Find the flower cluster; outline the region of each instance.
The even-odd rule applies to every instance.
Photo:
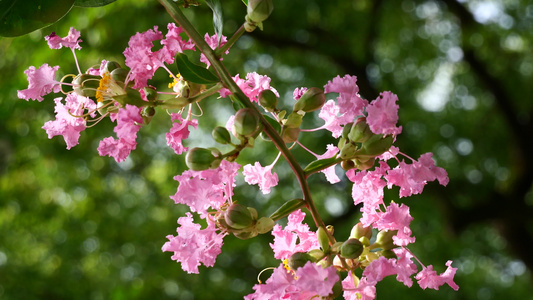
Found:
[[[415,278],[420,287],[436,289],[445,284],[458,290],[453,278],[457,269],[448,260],[446,271],[438,276],[431,265],[426,266],[406,247],[416,241],[410,225],[413,220],[408,206],[384,199],[384,189],[399,188],[399,198],[420,194],[427,183],[435,180],[445,186],[449,182],[446,170],[436,166],[431,153],[424,153],[416,160],[402,153],[392,144],[403,129],[398,124],[398,97],[390,92],[384,92],[371,102],[360,97],[356,76],[348,75],[335,77],[322,88],[296,88],[293,93],[295,101],[292,111],[278,107],[279,92],[273,88],[269,77],[252,72],[241,78],[237,73],[232,80],[214,80],[209,68],[220,63],[222,54],[228,54],[227,37],[205,34],[202,48],[181,36],[183,29],[170,22],[165,36],[156,27],[132,36],[124,53],[126,69],[116,62],[104,61],[82,73],[78,65],[78,73],[55,80],[59,67],[46,64],[26,70],[29,87],[17,92],[20,99],[43,101],[46,94],[62,92],[67,97],[54,99],[56,118],[43,126],[50,138],[61,134],[69,149],[78,144],[81,132],[106,118],[116,123],[114,130],[116,137],[109,136],[99,142],[98,155],[112,157],[118,162],[124,161],[137,146],[137,134],[142,126],[148,125],[157,108],[170,110],[169,130],[166,134],[167,145],[178,155],[186,153],[185,161],[189,169],[173,178],[179,182],[176,193],[169,197],[177,204],[188,205],[190,212],[178,219],[177,235],[168,235],[162,251],[173,253],[171,257],[188,273],[199,273],[201,264],[207,267],[214,266],[226,236],[232,235],[245,240],[271,231],[274,241],[270,245],[280,264],[265,283],[257,284],[245,299],[329,299],[343,294],[345,299],[375,299],[376,284],[386,276],[395,275],[397,280],[411,287]],[[334,169],[338,164],[344,169],[346,177],[352,182],[353,205],[360,206],[361,218],[356,221],[348,238],[337,241],[332,227],[324,225],[312,200],[306,178],[321,171],[330,184],[342,181]],[[238,175],[242,173],[245,183],[258,186],[262,194],[269,194],[280,182],[274,169],[282,153],[295,171],[305,198],[288,201],[270,216],[260,216],[256,210],[233,199]],[[217,92],[221,98],[230,98],[241,106],[225,125],[212,129],[213,140],[231,150],[223,152],[216,147],[190,149],[182,143],[190,135],[190,127],[197,129],[200,120],[192,118],[192,105]],[[177,75],[169,69],[179,53],[207,47],[222,52],[216,60],[210,60],[202,53],[199,60],[206,66],[188,65],[200,79],[187,75]],[[274,161],[267,165],[259,161],[242,166],[236,161],[243,150],[257,146],[256,140],[261,134],[281,151]],[[328,130],[338,143],[325,145],[323,154],[314,154],[299,141],[300,133]],[[72,28],[64,39],[53,33],[45,38],[51,49],[70,48],[73,53],[80,48],[80,32]],[[255,9],[249,11],[247,30],[260,24],[271,13],[271,5],[262,6],[251,0]],[[317,157],[304,170],[290,159],[292,147],[301,147]],[[158,68],[168,72],[173,81],[169,86],[173,91],[160,91],[149,84]],[[313,129],[301,129],[303,117],[316,110],[325,124]],[[305,221],[304,207],[309,210],[318,229],[314,231]],[[275,222],[288,216],[288,224],[283,227]],[[159,50],[153,50],[155,41],[160,43]]]

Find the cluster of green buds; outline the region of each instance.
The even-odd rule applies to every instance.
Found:
[[[248,0],[247,13],[245,20],[244,26],[246,31],[250,32],[254,31],[257,27],[262,31],[262,22],[266,20],[269,17],[273,10],[273,4],[272,0]]]
[[[375,161],[375,158],[390,149],[394,139],[392,135],[375,134],[370,130],[365,117],[358,117],[354,123],[350,123],[344,126],[343,132],[338,144],[338,148],[340,149],[340,157],[342,160],[341,166],[346,170],[357,168],[361,170],[365,170],[373,166]]]
[[[226,208],[224,207],[217,213],[216,220],[217,225],[222,231],[234,234],[237,238],[244,239],[252,238],[260,234],[268,233],[274,226],[274,221],[268,217],[264,217],[258,218],[258,214],[256,209],[236,203],[234,203]]]

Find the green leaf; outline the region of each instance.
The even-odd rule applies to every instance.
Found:
[[[11,37],[20,36],[50,25],[56,22],[64,16],[73,6],[74,0],[11,0],[13,1],[0,0],[0,36]]]
[[[107,5],[112,3],[116,1],[117,0],[75,0],[74,5],[74,6],[81,7],[98,7]]]
[[[217,49],[220,44],[222,36],[223,30],[223,15],[221,5],[219,0],[205,0],[205,1],[207,5],[213,12],[213,24],[215,32],[218,36],[218,40]]]
[[[306,204],[305,200],[301,199],[294,199],[285,203],[269,217],[273,220],[276,221],[288,215],[294,211],[300,208]]]
[[[201,66],[195,64],[190,61],[186,55],[182,53],[178,53],[176,56],[176,62],[178,70],[181,75],[184,79],[193,83],[202,84],[208,84],[215,83],[220,81],[218,77],[205,68]]]
[[[305,167],[304,172],[307,177],[311,174],[315,173],[328,167],[334,165],[339,162],[340,162],[340,159],[338,159],[334,156],[335,157],[325,159],[317,160],[312,162],[308,165]]]
[[[245,5],[248,6],[248,0],[242,0]]]

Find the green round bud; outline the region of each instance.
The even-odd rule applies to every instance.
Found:
[[[326,100],[325,94],[324,94],[323,90],[315,87],[312,87],[305,92],[294,105],[292,110],[295,112],[300,111],[309,112],[317,110],[321,108],[325,104]]]
[[[263,108],[269,112],[271,112],[275,110],[278,102],[278,98],[271,89],[266,89],[261,92],[258,97],[259,103]]]
[[[249,0],[247,10],[247,16],[249,20],[255,23],[261,23],[269,17],[273,10],[273,4],[272,0]]]
[[[375,135],[362,144],[362,148],[357,152],[357,156],[374,157],[380,155],[389,150],[392,145],[394,138],[390,135],[383,137],[383,135]]]
[[[370,129],[366,121],[366,118],[358,118],[355,124],[353,124],[347,136],[347,137],[350,141],[363,143],[368,140],[368,139],[374,135]]]
[[[216,126],[212,131],[212,136],[214,140],[218,143],[223,144],[227,144],[231,143],[231,137],[229,132],[226,128],[221,126]]]
[[[360,239],[362,236],[367,237],[369,240],[372,236],[372,229],[369,225],[369,227],[363,227],[362,223],[360,222],[353,226],[353,227],[351,231],[350,238]]]
[[[282,138],[285,143],[291,143],[295,142],[298,138],[300,132],[300,128],[289,128],[285,127],[282,129],[281,136]]]
[[[308,261],[314,262],[316,261],[314,257],[309,254],[305,252],[296,252],[289,257],[288,261],[288,265],[291,269],[295,271],[299,268],[304,266]]]
[[[359,240],[354,238],[351,238],[344,242],[340,248],[340,255],[345,258],[350,259],[355,259],[359,257],[362,253],[364,249],[363,245]]]
[[[210,168],[217,158],[213,155],[211,150],[203,148],[195,147],[187,152],[186,159],[185,157],[186,164],[191,170],[198,171],[202,171]]]
[[[269,232],[274,227],[275,223],[271,218],[266,217],[262,217],[258,219],[255,226],[256,230],[259,234],[263,234]]]
[[[232,228],[237,229],[243,229],[249,227],[253,224],[254,220],[249,209],[245,206],[241,205],[237,203],[235,203],[226,210],[224,215],[224,219],[228,225]]]
[[[392,237],[396,235],[398,231],[396,230],[386,231],[388,230],[383,230],[378,233],[378,234],[375,241],[376,247],[373,248],[380,248],[384,250],[389,250],[397,247],[399,246],[394,245]]]
[[[119,68],[112,70],[110,74],[112,79],[118,82],[125,82],[128,72],[126,69],[120,68]]]
[[[254,109],[248,108],[243,108],[238,111],[235,115],[234,123],[233,128],[236,134],[246,137],[250,137],[255,135],[262,127],[257,113]]]

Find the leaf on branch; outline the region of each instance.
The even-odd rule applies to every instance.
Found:
[[[301,199],[294,199],[285,203],[269,217],[273,220],[276,221],[286,216],[305,205],[306,204],[305,200]]]
[[[202,84],[210,84],[215,83],[220,81],[219,78],[207,69],[190,61],[186,55],[182,53],[178,53],[175,59],[179,73],[184,79],[193,83]]]
[[[112,3],[116,1],[117,0],[75,0],[74,5],[74,6],[81,7],[98,7],[107,5]]]
[[[20,0],[6,1],[4,0],[0,2],[0,36],[11,37],[20,36],[50,25],[56,22],[69,12],[74,3],[74,0],[51,0],[29,1]]]
[[[206,5],[213,11],[213,24],[215,32],[218,36],[218,40],[217,49],[220,44],[222,36],[223,30],[223,15],[221,5],[219,0],[205,0]]]
[[[337,163],[338,163],[338,159],[334,156],[334,157],[314,161],[305,167],[304,172],[306,176],[306,177],[312,174],[327,168],[328,167]]]

